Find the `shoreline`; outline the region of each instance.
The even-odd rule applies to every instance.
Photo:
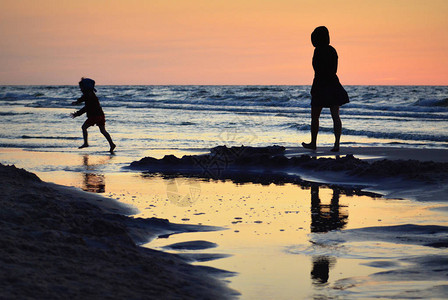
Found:
[[[205,226],[174,224],[162,219],[136,219],[122,215],[132,213],[132,209],[123,204],[113,203],[108,199],[73,189],[43,182],[37,176],[22,169],[0,165],[0,171],[3,192],[0,197],[2,204],[1,233],[2,245],[0,259],[3,265],[0,283],[3,298],[109,298],[113,299],[158,297],[165,298],[205,299],[230,299],[238,293],[225,286],[220,279],[233,273],[216,269],[190,265],[178,256],[137,246],[136,241],[142,243],[161,234],[216,230],[217,228]]]
[[[315,151],[308,150],[301,147],[287,147],[285,153],[286,156],[306,154],[317,157],[328,156],[343,156],[351,154],[364,160],[371,161],[384,159],[395,160],[412,160],[442,162],[448,162],[448,148],[421,148],[391,147],[377,146],[361,147],[345,147],[341,146],[340,152],[336,153],[330,151],[331,147],[320,147]]]
[[[46,181],[55,182],[63,185],[78,186],[82,185],[79,181],[76,174],[94,173],[107,175],[111,172],[118,174],[123,172],[123,165],[126,170],[132,161],[132,157],[121,156],[119,151],[115,156],[103,154],[83,152],[76,153],[70,152],[60,152],[60,157],[52,152],[31,151],[27,149],[11,148],[0,148],[0,161],[9,164],[16,164],[20,167],[43,176]],[[386,178],[362,176],[358,174],[350,175],[342,170],[316,170],[312,168],[297,168],[293,170],[287,170],[286,175],[306,181],[327,184],[345,185],[360,187],[367,191],[381,194],[387,198],[407,198],[419,201],[448,200],[448,185],[444,184],[448,180],[448,176],[439,178],[439,182],[425,182],[421,180],[411,180],[394,176]],[[289,158],[296,156],[307,155],[314,159],[324,158],[334,158],[348,155],[352,155],[361,162],[374,163],[383,160],[413,160],[425,163],[432,161],[436,163],[448,163],[448,149],[387,147],[342,147],[340,152],[335,154],[329,151],[331,147],[321,147],[314,151],[307,150],[302,147],[287,147],[284,152],[284,157]],[[175,154],[180,155],[199,155],[207,153],[206,149],[175,149],[162,151],[158,149],[150,150],[156,158],[160,159],[165,155]],[[130,170],[141,175],[143,169]],[[119,163],[118,169],[110,166]],[[58,179],[54,181],[55,175]]]
[[[446,183],[448,179],[448,150],[440,149],[422,149],[371,147],[365,148],[348,148],[336,154],[329,152],[330,148],[317,151],[311,151],[301,148],[287,148],[277,145],[265,147],[234,147],[218,146],[211,149],[209,153],[197,155],[185,155],[180,158],[173,155],[166,155],[160,159],[145,157],[137,161],[132,162],[127,168],[147,174],[160,173],[172,176],[181,175],[209,179],[224,180],[228,179],[238,183],[255,182],[266,184],[277,182],[286,183],[293,183],[299,181],[304,181],[331,184],[343,186],[358,186],[365,190],[382,194],[388,198],[409,198],[414,200],[429,201],[435,198],[441,200],[448,200],[448,189]]]
[[[16,225],[17,232],[11,231],[11,223],[2,229],[2,237],[7,245],[4,255],[9,261],[4,262],[5,270],[18,270],[14,273],[4,274],[5,294],[15,292],[13,288],[26,291],[35,290],[39,293],[65,294],[68,298],[83,294],[98,296],[93,286],[98,285],[104,291],[112,291],[115,297],[124,283],[126,289],[120,297],[139,297],[138,293],[147,288],[152,297],[213,298],[220,299],[237,297],[238,293],[226,285],[222,278],[236,274],[225,270],[240,272],[224,260],[216,259],[235,254],[235,258],[224,259],[242,263],[239,251],[231,252],[233,240],[222,240],[220,232],[206,231],[220,229],[212,226],[194,225],[199,224],[226,226],[224,221],[217,222],[210,213],[216,209],[216,217],[221,216],[220,199],[212,200],[218,192],[213,187],[219,188],[219,180],[201,184],[203,196],[213,198],[197,204],[186,216],[192,220],[184,221],[181,208],[165,211],[166,215],[156,214],[151,204],[158,205],[157,212],[165,210],[163,204],[171,202],[162,199],[167,195],[168,182],[155,180],[149,191],[143,187],[150,182],[141,171],[116,173],[109,165],[117,162],[102,159],[98,154],[89,155],[89,164],[83,165],[85,153],[64,153],[61,158],[67,168],[60,169],[61,161],[54,162],[53,166],[49,153],[31,152],[26,154],[30,161],[20,160],[24,156],[17,153],[21,166],[32,163],[47,180],[53,178],[58,183],[77,186],[76,188],[49,183],[35,182],[33,178],[4,174],[3,184],[16,190],[5,190],[1,201],[7,200],[10,209],[4,212]],[[284,173],[295,180],[307,181],[310,186],[301,184],[307,196],[298,196],[308,200],[311,185],[319,185],[323,191],[323,200],[331,188],[354,187],[354,190],[340,191],[344,200],[354,195],[369,198],[369,192],[379,192],[386,197],[445,202],[448,196],[446,185],[441,182],[429,185],[422,181],[413,181],[392,177],[381,180],[356,176],[350,177],[341,172],[300,168],[300,172]],[[226,216],[231,218],[243,216],[246,223],[232,224],[240,220],[230,220],[234,230],[223,231],[225,237],[232,238],[248,234],[247,229],[260,230],[261,226],[275,238],[296,232],[284,227],[273,227],[269,218],[251,219],[239,212]],[[190,242],[196,239],[210,241],[218,245],[216,250],[208,250],[204,253],[166,253],[165,244],[176,242]],[[282,186],[281,173],[277,179],[272,172],[257,182],[255,177],[247,177],[248,186],[246,195],[257,197],[265,183]],[[107,198],[80,190],[87,179],[98,185],[110,192]],[[135,213],[126,203],[133,204],[134,195],[142,201],[139,210],[145,210],[145,220],[116,215]],[[147,246],[158,251],[136,246],[158,236],[166,237],[175,232],[193,232],[200,231],[197,238],[190,234],[175,235],[168,239],[158,239]],[[40,205],[31,210],[37,217],[30,217],[27,211],[20,213],[31,203],[45,203],[47,197],[56,199],[57,204]],[[362,160],[369,163],[381,161],[383,157],[372,158],[371,153],[381,151],[373,148],[364,150]],[[80,216],[80,222],[73,223],[57,217],[51,209],[61,212],[64,217],[73,220]],[[289,157],[308,150],[287,148],[285,156]],[[316,157],[329,160],[326,149],[316,151]],[[238,207],[241,200],[230,195],[226,201]],[[404,160],[409,153],[423,152],[412,150],[396,151]],[[448,156],[440,149],[441,157],[432,155],[442,163]],[[67,177],[75,176],[81,185],[67,182]],[[239,283],[234,287],[244,295],[248,292]],[[177,183],[181,187],[192,188],[181,178]],[[202,259],[213,259],[212,263],[200,267]],[[290,191],[295,195],[300,194],[299,189],[291,186]],[[260,202],[268,207],[281,205],[265,203],[261,195]],[[163,198],[149,198],[151,194],[162,194]],[[308,265],[308,257],[301,257],[299,261]],[[181,221],[185,224],[170,223],[166,219]],[[57,230],[45,228],[48,224],[56,226]],[[48,270],[40,277],[36,270]],[[203,241],[192,246],[206,247]],[[302,207],[293,209],[303,212],[309,209]],[[85,288],[75,283],[87,281]],[[135,277],[139,277],[138,282],[127,282]],[[292,210],[286,215],[293,217],[296,213]],[[224,183],[232,180],[223,180],[223,191],[227,190]],[[24,292],[18,296],[31,297]],[[39,159],[45,157],[51,164]],[[258,239],[257,232],[250,236]],[[272,255],[281,255],[276,252],[268,252]],[[117,160],[123,161],[118,152]],[[137,180],[141,186],[133,185]],[[25,207],[19,205],[23,199]],[[169,289],[174,283],[177,288]],[[29,229],[37,224],[39,228]],[[162,275],[154,278],[154,273]],[[194,287],[201,284],[200,290]],[[358,189],[364,192],[358,195]],[[139,195],[144,190],[147,194]],[[73,213],[73,202],[76,209]],[[229,279],[232,284],[234,277]],[[121,194],[130,192],[127,196]],[[95,208],[99,204],[102,208]]]

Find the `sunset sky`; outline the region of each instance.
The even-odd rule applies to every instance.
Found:
[[[313,50],[309,37],[315,27],[325,25],[330,29],[331,43],[339,53],[339,76],[342,84],[429,85],[448,85],[448,0],[352,0],[348,1],[263,0],[121,0],[1,0],[0,19],[0,84],[76,84],[81,76],[92,77],[100,84],[311,84],[313,76],[311,61]]]

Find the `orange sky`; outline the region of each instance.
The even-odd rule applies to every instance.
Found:
[[[330,29],[331,43],[339,53],[339,76],[343,84],[411,84],[448,85],[448,0],[352,0],[348,1],[324,0],[145,0],[1,0],[0,19],[0,84],[76,84],[81,76],[93,77],[99,84],[311,84],[313,75],[311,63],[313,48],[310,42],[310,34],[316,26],[325,25]]]

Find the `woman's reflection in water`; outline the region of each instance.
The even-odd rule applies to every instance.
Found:
[[[99,164],[105,164],[110,160],[110,156],[106,161],[93,164],[89,164],[89,155],[83,155],[83,165],[86,170],[83,174],[83,183],[82,190],[95,193],[105,193],[105,178],[103,174],[99,174],[94,172],[96,170],[95,166]]]
[[[319,185],[314,185],[311,189],[311,233],[324,233],[333,230],[341,229],[347,224],[348,214],[340,210],[343,206],[339,205],[340,190],[337,188],[333,188],[333,195],[330,204],[322,204],[319,195]],[[311,273],[311,277],[314,285],[321,285],[326,284],[329,278],[329,270],[335,263],[335,259],[328,256],[313,256],[313,267]]]

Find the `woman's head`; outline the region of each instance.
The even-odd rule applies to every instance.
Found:
[[[326,46],[330,44],[330,40],[329,33],[328,29],[324,26],[319,26],[312,32],[311,36],[311,40],[314,47]]]
[[[89,78],[85,78],[83,77],[79,83],[79,84],[81,91],[85,92],[94,91],[96,92],[95,85],[95,81]]]

